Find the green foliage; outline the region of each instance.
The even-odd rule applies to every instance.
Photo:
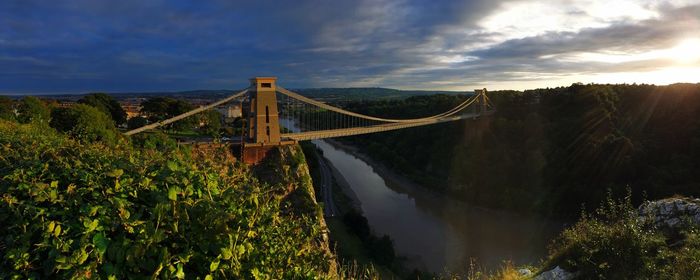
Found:
[[[142,102],[141,106],[142,106],[141,112],[147,115],[150,122],[155,122],[167,119],[181,114],[194,109],[194,106],[183,100],[175,99],[167,97],[154,97]],[[167,128],[175,130],[189,130],[195,127],[196,118],[186,118],[172,124],[166,125]]]
[[[127,121],[127,115],[121,106],[114,98],[109,95],[102,93],[91,93],[78,100],[78,103],[85,104],[92,106],[100,110],[111,117],[114,122],[116,126],[123,124]]]
[[[241,117],[234,119],[233,124],[224,126],[224,134],[232,136],[237,135],[243,135],[244,131],[247,126],[247,122],[245,118]]]
[[[208,110],[199,114],[200,122],[204,125],[200,129],[204,134],[209,135],[213,137],[217,137],[220,135],[220,131],[222,126],[222,114],[215,110]]]
[[[488,93],[497,110],[494,115],[474,121],[470,120],[343,138],[382,163],[425,186],[464,200],[489,207],[525,211],[576,218],[583,203],[590,210],[606,197],[606,190],[610,188],[618,192],[629,186],[633,186],[633,201],[640,202],[642,193],[646,192],[651,200],[678,194],[700,197],[700,184],[695,174],[700,173],[700,165],[697,160],[700,156],[700,84],[679,84],[667,86],[575,84],[565,87],[521,91],[497,91]],[[437,95],[411,98],[396,101],[350,102],[341,105],[351,111],[391,118],[408,118],[431,115],[451,108],[466,97],[455,95]]]
[[[76,104],[67,108],[56,108],[52,110],[51,117],[50,126],[62,132],[67,133],[77,139],[88,141],[101,141],[109,143],[114,143],[119,135],[115,128],[113,122],[108,115],[92,106],[81,104]]]
[[[142,133],[131,136],[131,142],[135,148],[140,148],[151,149],[161,151],[174,151],[177,147],[177,141],[160,131],[155,131],[153,132]]]
[[[363,215],[353,210],[351,210],[343,215],[343,222],[363,243],[366,249],[374,261],[375,262],[380,265],[391,266],[396,258],[392,240],[386,234],[378,238],[372,234],[367,220]]]
[[[51,112],[48,106],[41,100],[35,97],[31,96],[26,96],[20,100],[17,109],[17,119],[20,123],[41,122],[49,122]]]
[[[279,194],[284,193],[287,185],[259,183],[247,170],[207,156],[197,157],[178,152],[164,153],[148,149],[132,149],[128,145],[106,146],[101,143],[81,143],[36,125],[23,125],[0,121],[0,192],[3,196],[0,200],[0,278],[39,278],[56,279],[77,278],[128,279],[159,278],[310,279],[322,276],[328,268],[328,257],[317,245],[321,235],[321,228],[311,216],[285,214],[286,202]]]
[[[343,221],[348,228],[354,232],[361,240],[369,240],[371,233],[368,221],[365,217],[356,211],[351,210],[343,215]]]
[[[299,144],[303,152],[305,159],[310,171],[312,172],[318,168],[319,168],[319,159],[317,153],[321,153],[321,150],[318,149],[315,144],[314,144],[309,141],[303,141],[299,143]]]
[[[696,279],[700,278],[700,232],[698,229],[694,229],[685,233],[685,238],[681,247],[671,252],[673,252],[669,257],[670,261],[669,265],[665,266],[666,272],[668,273],[677,279]]]
[[[375,280],[382,279],[381,275],[373,265],[362,265],[355,262],[350,263],[345,263],[339,266],[336,274],[338,279],[370,279]]]
[[[395,254],[392,240],[388,235],[384,235],[379,238],[373,238],[371,241],[370,253],[377,263],[383,265],[391,265],[395,258]]]
[[[572,227],[565,230],[558,241],[551,246],[552,252],[548,262],[550,267],[554,265],[560,265],[567,270],[578,272],[581,279],[695,279],[700,276],[700,270],[697,266],[700,262],[700,245],[695,231],[688,232],[684,241],[671,245],[669,240],[659,231],[646,224],[641,224],[637,217],[637,212],[632,206],[629,194],[625,199],[618,201],[608,198],[602,206],[596,210],[592,216],[584,214],[580,221]]]
[[[140,116],[137,116],[130,118],[127,122],[128,129],[132,130],[146,125],[148,124],[148,120],[145,118]]]
[[[9,120],[13,120],[16,118],[14,110],[14,102],[8,97],[4,96],[0,96],[0,119]]]

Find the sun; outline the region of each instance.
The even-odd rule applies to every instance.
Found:
[[[693,63],[700,60],[700,39],[685,39],[678,44],[674,47],[668,50],[668,56],[679,63],[684,64],[688,64]]]

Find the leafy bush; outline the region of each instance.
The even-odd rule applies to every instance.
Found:
[[[107,114],[92,106],[83,104],[76,104],[67,108],[55,108],[51,113],[51,118],[50,125],[60,131],[65,132],[78,139],[89,141],[102,141],[110,143],[116,141],[118,135],[113,122]]]
[[[31,96],[26,96],[19,101],[17,107],[17,120],[22,123],[39,122],[48,122],[50,118],[50,109],[43,101],[38,98]]]
[[[394,249],[393,242],[387,234],[380,237],[373,235],[369,226],[368,221],[362,214],[354,210],[351,210],[343,215],[343,222],[363,243],[372,258],[377,264],[390,266],[393,263],[396,256]]]
[[[370,245],[370,253],[375,260],[378,264],[387,265],[391,265],[395,258],[395,253],[392,240],[388,235],[384,235],[380,238],[372,237]]]
[[[14,103],[9,97],[4,96],[0,96],[0,119],[11,120],[15,120]]]
[[[283,214],[284,201],[280,194],[284,192],[286,186],[261,184],[246,170],[205,157],[193,158],[176,151],[168,154],[152,150],[134,150],[127,145],[107,146],[100,143],[83,144],[45,128],[0,121],[0,252],[0,278],[118,278],[223,278],[266,279],[315,278],[327,271],[329,262],[326,254],[317,248],[321,228],[310,216]]]
[[[138,134],[132,136],[131,141],[134,147],[137,148],[154,149],[160,151],[174,151],[177,147],[177,142],[173,139],[164,133],[160,131],[151,132]]]
[[[677,279],[696,279],[700,278],[700,231],[695,229],[685,233],[686,237],[682,244],[684,244],[679,249],[672,251],[669,257],[670,261],[669,265],[665,267],[665,272]]]
[[[127,113],[123,109],[119,103],[111,96],[104,93],[91,93],[78,100],[78,103],[89,105],[94,107],[108,115],[113,121],[116,126],[121,125],[127,121]]]
[[[146,125],[148,124],[148,120],[145,118],[140,116],[136,116],[129,119],[128,118],[127,125],[128,129],[132,130]]]
[[[352,209],[343,215],[343,221],[353,233],[357,235],[363,242],[365,242],[370,239],[371,233],[367,218],[363,216],[363,215],[356,211]]]
[[[202,134],[208,135],[216,138],[220,136],[220,132],[222,125],[221,121],[222,117],[221,113],[215,110],[208,110],[197,115],[200,123],[203,124],[199,129]]]
[[[584,215],[577,224],[563,232],[560,240],[552,245],[552,250],[548,267],[559,265],[569,271],[579,272],[580,279],[697,279],[700,275],[700,241],[695,231],[686,232],[683,241],[669,245],[669,240],[658,230],[647,224],[642,224],[637,215],[637,211],[633,208],[628,194],[625,199],[617,201],[608,198],[602,207],[597,209],[593,215]]]
[[[164,120],[181,114],[194,109],[196,107],[184,100],[175,99],[168,97],[154,97],[146,100],[141,103],[141,112],[147,115],[150,122],[155,122]],[[186,118],[179,121],[163,126],[166,128],[178,131],[187,131],[193,129],[197,120],[196,118]]]

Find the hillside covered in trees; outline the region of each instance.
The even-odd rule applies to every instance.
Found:
[[[568,87],[519,91],[498,91],[488,93],[497,110],[494,115],[484,118],[347,138],[342,139],[359,147],[367,154],[429,188],[478,204],[503,209],[529,210],[559,216],[577,217],[583,204],[588,210],[595,207],[606,197],[608,189],[619,195],[629,187],[637,204],[644,195],[649,199],[662,198],[676,194],[700,196],[700,182],[696,175],[700,173],[700,106],[700,84],[678,84],[667,86],[639,85],[592,85],[574,84]],[[434,114],[455,106],[467,96],[436,95],[413,97],[397,101],[367,101],[344,104],[349,110],[385,117],[414,117]]]
[[[69,109],[48,107],[40,100],[29,97],[20,100],[13,111],[0,113],[0,247],[0,278],[5,279],[157,279],[288,279],[330,277],[336,267],[322,231],[323,221],[318,210],[303,154],[297,146],[281,147],[265,166],[271,176],[225,158],[228,151],[198,151],[171,145],[160,135],[147,135],[142,138],[126,138],[117,132],[109,115],[101,109],[79,103]]]

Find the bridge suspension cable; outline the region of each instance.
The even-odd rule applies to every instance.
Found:
[[[213,108],[245,95],[249,89],[247,88],[230,96],[213,103],[198,108],[184,113],[171,118],[140,127],[123,133],[128,136],[142,132],[148,130],[160,127],[174,122],[185,118],[199,113]]]
[[[371,116],[353,112],[330,105],[326,103],[311,99],[286,89],[277,87],[277,91],[281,96],[277,99],[282,112],[280,116],[281,123],[291,131],[286,131],[281,134],[282,139],[299,141],[326,138],[355,135],[394,130],[412,127],[428,125],[464,119],[473,119],[477,117],[490,114],[493,108],[488,100],[484,90],[477,90],[475,95],[468,98],[456,106],[442,113],[431,116],[411,119],[394,119]],[[477,102],[481,103],[479,107],[475,107],[473,112],[467,112],[465,109]]]
[[[396,119],[371,116],[346,110],[312,99],[278,86],[274,90],[284,98],[276,98],[276,104],[282,109],[275,115],[275,121],[279,118],[280,124],[285,124],[288,130],[281,133],[284,138],[296,141],[332,137],[353,135],[385,131],[478,117],[491,112],[492,105],[484,90],[477,90],[477,94],[470,97],[456,106],[442,113],[430,116],[410,119]],[[157,128],[213,108],[241,97],[247,97],[247,93],[251,92],[255,93],[255,88],[249,87],[228,97],[171,118],[128,131],[125,135],[133,135],[148,130]],[[463,111],[477,101],[481,102],[481,110],[475,109],[474,113],[467,113]],[[251,95],[251,99],[258,98]],[[264,107],[266,112],[268,107]]]
[[[476,99],[476,95],[471,97],[455,107],[443,113],[431,116],[411,119],[394,119],[375,117],[357,113],[349,111],[326,104],[303,96],[297,93],[293,92],[281,87],[277,87],[277,91],[280,93],[305,103],[313,105],[323,109],[346,115],[361,118],[363,119],[377,121],[391,123],[408,123],[426,121],[447,117],[453,115],[472,104]]]

